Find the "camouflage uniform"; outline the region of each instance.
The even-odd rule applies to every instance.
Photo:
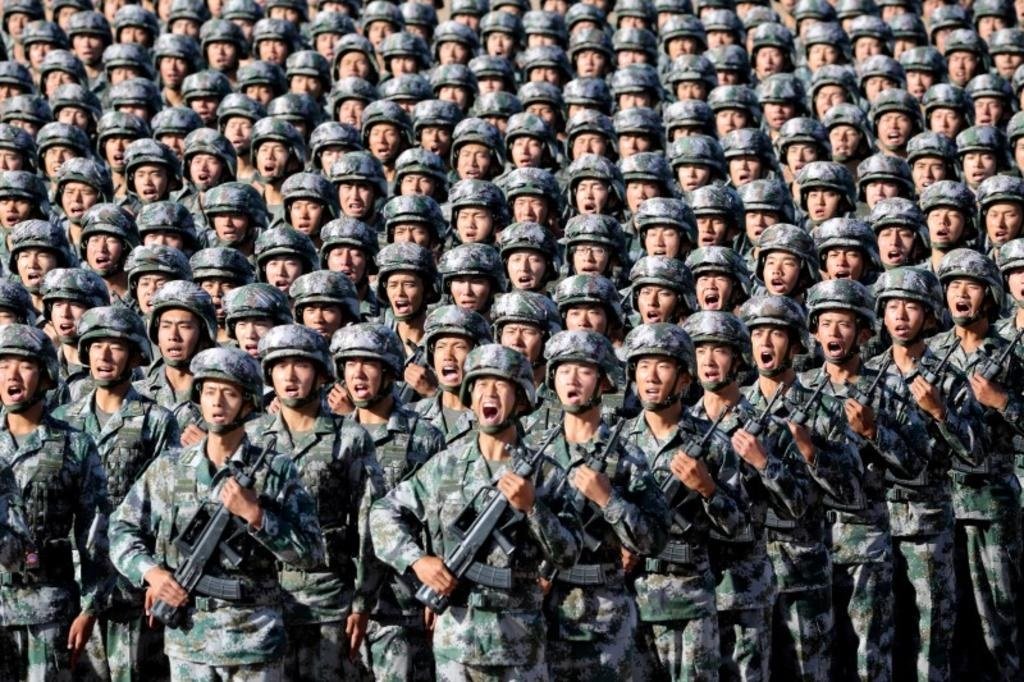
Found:
[[[177,446],[179,438],[177,425],[169,412],[129,387],[119,410],[111,414],[101,413],[95,402],[95,388],[83,397],[58,408],[54,415],[87,434],[95,441],[107,476],[109,508],[107,514],[119,505],[131,486],[151,462]],[[111,568],[98,607],[100,615],[88,647],[88,675],[101,679],[122,680],[167,678],[167,663],[162,651],[162,630],[148,627],[144,610],[144,591],[131,585]],[[148,360],[148,341],[142,320],[126,308],[100,307],[86,311],[79,324],[79,349],[82,360],[88,365],[89,347],[93,341],[116,338],[128,342],[140,355],[140,361]],[[130,381],[131,366],[117,383]]]
[[[371,501],[382,494],[383,484],[373,445],[367,434],[349,419],[321,410],[311,431],[291,433],[281,414],[266,415],[245,425],[250,439],[257,447],[273,442],[276,450],[292,460],[300,480],[313,499],[327,551],[324,560],[309,568],[279,565],[279,579],[284,592],[284,618],[290,637],[285,666],[285,676],[296,679],[347,679],[356,673],[350,662],[344,621],[351,612],[368,612],[378,583],[369,542],[368,514]],[[259,341],[264,383],[271,384],[270,371],[277,360],[296,357],[311,360],[328,381],[334,378],[334,364],[330,358],[326,341],[316,331],[297,325],[278,325]]]
[[[463,578],[450,598],[451,606],[436,618],[433,641],[438,679],[547,680],[542,593],[537,580],[542,560],[560,569],[568,569],[576,562],[581,544],[581,527],[568,497],[564,471],[550,459],[543,459],[531,476],[536,491],[534,508],[506,531],[517,549],[511,558],[496,546],[489,548],[479,560],[496,570],[509,569],[512,590],[492,589]],[[474,497],[508,468],[504,463],[484,460],[476,438],[467,438],[437,454],[373,506],[371,513],[372,542],[379,556],[401,574],[427,554],[418,537],[425,531],[431,553],[444,557],[458,541],[452,533],[457,517]],[[467,358],[461,398],[468,403],[471,384],[480,376],[497,376],[514,382],[521,393],[520,398],[532,402],[534,390],[530,367],[521,354],[492,343],[474,349]]]
[[[569,473],[570,482],[575,468],[585,465],[608,476],[612,489],[611,497],[603,509],[573,489],[573,503],[585,525],[584,548],[574,568],[556,572],[546,604],[549,625],[548,662],[553,680],[629,680],[634,675],[637,616],[634,600],[627,590],[621,559],[623,549],[640,556],[656,556],[668,538],[669,514],[666,501],[648,469],[643,453],[619,439],[611,444],[612,428],[602,420],[595,438],[585,443],[569,443],[562,432],[549,447],[550,456]],[[563,362],[595,363],[605,378],[618,363],[608,339],[593,332],[576,331],[556,333],[546,344],[548,388],[554,391],[554,370]]]
[[[96,616],[106,562],[106,523],[107,501],[106,478],[92,439],[44,410],[40,425],[31,433],[16,439],[7,428],[0,430],[0,465],[11,468],[25,505],[30,551],[0,573],[0,647],[0,679],[69,680],[68,627],[79,613]],[[0,355],[12,355],[35,359],[41,364],[43,381],[55,385],[58,373],[56,357],[52,344],[40,330],[14,323],[0,329]],[[78,551],[81,571],[77,586],[72,547]],[[34,398],[27,400],[27,407],[33,405]],[[4,408],[5,415],[14,405]],[[37,391],[45,391],[45,382]]]
[[[683,499],[667,500],[672,516],[668,542],[657,558],[646,559],[634,583],[639,614],[659,675],[675,680],[717,680],[719,665],[719,633],[715,602],[715,578],[711,568],[708,541],[713,530],[728,538],[741,538],[751,533],[746,504],[740,485],[739,459],[723,435],[714,435],[701,456],[716,484],[715,494],[706,499],[682,486]],[[668,466],[678,451],[693,450],[711,426],[684,411],[674,431],[663,439],[656,438],[649,428],[643,412],[628,422],[623,433],[627,442],[644,454],[662,490],[672,475]],[[631,375],[636,359],[647,354],[674,358],[692,377],[695,373],[694,350],[688,335],[675,325],[658,323],[640,326],[626,337],[625,350]]]
[[[382,681],[433,680],[433,671],[430,637],[424,625],[423,606],[413,597],[420,584],[407,573],[399,574],[385,567],[385,572],[371,615],[364,658],[368,660],[374,678]],[[392,490],[445,446],[444,436],[424,418],[406,406],[395,404],[386,424],[362,425],[374,442],[377,460],[383,472],[384,493]],[[404,363],[400,342],[396,334],[381,325],[362,324],[349,327],[337,334],[331,348],[340,373],[347,358],[367,358],[379,360],[389,375],[395,376],[402,371]]]
[[[315,504],[303,484],[291,459],[271,449],[262,466],[254,474],[254,490],[260,494],[263,517],[261,528],[254,529],[235,517],[244,529],[234,547],[244,559],[238,567],[219,556],[205,566],[204,576],[223,579],[237,587],[242,596],[239,600],[225,600],[193,592],[184,608],[186,627],[165,630],[165,652],[171,660],[172,679],[203,680],[214,678],[280,680],[286,641],[283,613],[285,597],[278,579],[278,561],[300,569],[311,569],[325,560]],[[223,468],[215,469],[206,455],[206,439],[183,450],[178,458],[160,457],[144,472],[115,512],[111,522],[111,558],[118,571],[134,585],[142,588],[147,571],[162,566],[173,572],[183,561],[182,552],[174,541],[201,511],[212,515],[219,504],[220,491],[235,466],[252,466],[260,455],[260,449],[245,437]],[[262,386],[258,364],[242,351],[231,349],[211,349],[198,354],[190,366],[197,381],[191,397],[197,400],[199,383],[207,377],[240,385],[248,401],[257,406]]]

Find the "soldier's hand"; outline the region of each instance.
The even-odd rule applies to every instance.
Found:
[[[602,508],[611,500],[612,488],[609,479],[605,474],[597,472],[584,464],[575,469],[571,483],[586,497]]]
[[[271,415],[275,415],[279,413],[281,409],[281,405],[278,397],[275,396],[266,407],[266,413]]]
[[[1009,395],[999,383],[988,380],[976,372],[969,377],[969,382],[973,392],[979,403],[992,409],[1001,410],[1005,408],[1009,400]]]
[[[845,399],[844,408],[847,420],[853,430],[861,436],[870,440],[874,439],[877,435],[877,431],[874,412],[872,408],[861,403],[853,399]]]
[[[455,578],[444,565],[443,561],[438,556],[424,556],[415,562],[411,567],[419,580],[436,592],[442,595],[450,595],[455,589],[457,582]]]
[[[435,394],[438,386],[436,378],[430,369],[416,364],[410,364],[405,367],[403,379],[420,397],[429,397]]]
[[[698,492],[703,498],[710,498],[716,490],[716,485],[702,460],[692,458],[680,449],[670,462],[670,470],[688,489]]]
[[[356,661],[359,657],[359,652],[365,637],[369,617],[368,613],[354,612],[347,617],[345,631],[349,639],[349,651],[348,653],[350,661]]]
[[[225,482],[220,494],[220,500],[227,510],[245,520],[253,527],[259,529],[262,525],[262,510],[259,506],[257,492],[248,488],[244,488],[233,478],[229,478]]]
[[[497,481],[497,487],[505,496],[512,507],[521,512],[528,513],[534,505],[535,493],[532,483],[528,480],[511,472],[507,472]]]
[[[621,562],[625,573],[630,573],[638,567],[639,563],[639,557],[624,547],[620,547]]]
[[[173,607],[183,606],[188,601],[188,594],[175,580],[170,572],[160,567],[153,567],[143,576],[144,580],[149,586],[146,595],[145,609],[148,616],[150,613],[152,604],[157,601],[162,601]]]
[[[84,650],[89,639],[96,619],[95,616],[88,615],[83,613],[78,615],[74,620],[70,626],[67,644],[70,655],[70,668],[75,668],[81,654]]]
[[[816,449],[811,438],[810,431],[804,426],[787,420],[787,425],[797,447],[802,456],[808,464],[813,464],[816,456]]]
[[[937,387],[925,380],[922,376],[918,375],[910,384],[910,389],[913,396],[919,407],[937,421],[941,421],[945,419],[946,413],[945,403],[940,392]]]
[[[548,595],[554,582],[543,577],[538,577],[537,581],[542,591],[543,595]]]
[[[204,431],[194,424],[189,424],[183,431],[180,440],[182,445],[187,447],[198,443],[208,434]]]
[[[759,471],[764,469],[767,464],[767,455],[763,447],[757,437],[742,429],[738,429],[733,435],[731,439],[732,444],[738,455],[745,461]]]
[[[424,607],[424,624],[427,631],[432,635],[434,630],[434,626],[436,619],[436,614],[429,608]]]
[[[354,410],[354,406],[351,401],[347,391],[340,384],[335,383],[332,387],[327,396],[327,403],[331,410],[334,414],[343,415],[351,414]]]

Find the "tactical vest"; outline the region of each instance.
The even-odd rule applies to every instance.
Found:
[[[108,496],[112,507],[119,505],[134,484],[156,456],[156,452],[147,452],[141,437],[149,425],[149,420],[154,403],[146,403],[143,408],[142,423],[140,430],[122,428],[115,437],[111,447],[105,449],[101,456],[107,477]]]
[[[388,432],[388,439],[384,442],[375,442],[377,459],[383,471],[386,491],[392,491],[404,477],[409,467],[409,448],[411,440],[411,434],[406,432],[396,433]],[[416,423],[413,419],[412,426]]]

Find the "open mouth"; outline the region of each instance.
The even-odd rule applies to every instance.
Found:
[[[185,349],[181,346],[171,346],[163,350],[163,356],[174,359],[179,359],[184,358],[185,354]]]
[[[954,305],[954,311],[962,315],[970,314],[972,307],[969,302],[957,301]]]
[[[709,291],[704,294],[703,299],[705,306],[709,306],[716,305],[720,302],[721,298],[719,292],[715,291]]]
[[[705,380],[715,382],[721,377],[721,373],[716,369],[708,368],[703,370]]]
[[[23,386],[11,385],[6,388],[5,391],[8,397],[12,401],[17,401],[22,400],[27,396]]]
[[[842,268],[838,269],[834,272],[834,277],[838,279],[850,279],[852,275],[849,269]]]
[[[775,365],[775,357],[774,352],[768,349],[762,349],[759,354],[759,360],[762,367],[769,369]]]
[[[886,257],[889,262],[902,262],[903,258],[903,253],[895,249],[890,251],[886,252]]]
[[[463,175],[467,178],[471,178],[475,179],[481,177],[482,173],[479,169],[475,168],[471,168],[463,171]]]
[[[649,323],[657,322],[662,319],[662,315],[660,311],[651,309],[645,312],[644,317],[645,321]]]
[[[837,356],[842,354],[844,350],[842,342],[830,341],[825,344],[826,352],[831,356]]]
[[[288,292],[291,283],[287,280],[283,279],[276,279],[272,285],[286,293]]]
[[[784,278],[774,277],[768,281],[769,286],[774,290],[780,291],[785,289],[786,284]]]
[[[410,311],[411,307],[410,303],[408,299],[396,299],[393,303],[393,307],[397,313],[404,313]]]
[[[263,175],[267,177],[273,176],[276,173],[277,169],[276,163],[275,165],[264,164],[266,165],[261,166],[260,170]]]
[[[699,235],[699,246],[707,246],[714,245],[716,240],[714,235],[707,234]]]
[[[596,212],[597,208],[596,202],[590,201],[583,201],[581,207],[581,211],[587,213],[591,213]]]
[[[910,332],[910,328],[905,325],[897,325],[892,328],[891,333],[895,336],[899,338],[905,338],[909,336]]]
[[[496,423],[501,412],[497,403],[488,401],[481,404],[481,412],[482,420],[487,423]]]
[[[124,158],[124,152],[113,152],[111,155],[111,161],[113,165],[119,166],[123,164]]]
[[[531,275],[522,275],[517,277],[515,281],[519,287],[524,288],[532,287],[535,283],[535,278]]]
[[[26,284],[36,284],[42,279],[42,275],[41,271],[37,270],[30,270],[25,273],[24,278]]]
[[[101,268],[109,266],[111,263],[111,257],[104,255],[99,255],[94,257],[94,261],[97,267]]]
[[[444,363],[441,367],[441,378],[450,383],[457,381],[460,373],[457,365],[453,363]]]

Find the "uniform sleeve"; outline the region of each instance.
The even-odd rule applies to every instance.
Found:
[[[834,499],[842,503],[856,504],[864,499],[862,482],[863,466],[855,444],[862,439],[850,430],[844,417],[836,409],[837,403],[833,402],[826,409],[824,397],[811,425],[812,438],[816,451],[814,462],[808,465],[808,470],[813,479]],[[803,456],[797,451],[794,456]]]
[[[82,474],[81,486],[76,504],[74,526],[75,542],[79,555],[81,571],[81,609],[83,613],[92,613],[95,607],[96,596],[102,585],[108,570],[109,545],[108,540],[108,504],[106,475],[93,440],[86,434],[78,432],[68,436],[74,438],[78,446],[78,453]]]
[[[7,570],[14,570],[20,563],[24,555],[25,540],[31,537],[24,514],[24,506],[16,480],[11,469],[4,463],[0,463],[0,566]]]
[[[281,561],[300,570],[310,569],[324,562],[325,551],[315,504],[309,492],[302,483],[295,465],[287,456],[279,455],[273,461],[262,496],[271,503],[260,504],[263,510],[262,526],[258,529],[249,527],[249,533]]]
[[[427,524],[429,482],[436,474],[439,458],[435,456],[410,476],[401,482],[385,496],[373,503],[369,516],[371,538],[376,555],[401,575],[416,562],[428,554],[416,539]]]
[[[630,552],[640,555],[655,555],[662,550],[667,540],[671,517],[666,500],[639,452],[629,456],[624,455],[622,461],[627,471],[626,487],[614,486],[611,498],[602,511],[604,519],[611,527],[619,540]]]
[[[982,423],[982,412],[966,384],[961,382],[955,391],[951,387],[946,396],[947,407],[945,419],[936,423],[939,433],[948,446],[953,455],[971,466],[979,466],[985,458],[985,441],[978,426]]]
[[[582,547],[582,526],[578,515],[572,505],[572,499],[564,470],[549,459],[540,466],[547,470],[543,484],[536,488],[534,506],[526,516],[528,529],[540,546],[545,559],[558,569],[568,569],[575,565]]]
[[[153,548],[156,542],[161,518],[170,508],[174,472],[167,458],[158,458],[132,486],[128,493],[113,514],[110,526],[110,559],[114,566],[131,584],[141,588],[144,584],[144,575],[151,569],[160,565],[154,554]]]
[[[929,439],[926,430],[916,410],[908,410],[900,400],[874,400],[873,410],[876,420],[876,438],[866,441],[873,456],[879,457],[897,478],[910,479],[918,476],[927,464],[927,458],[918,455],[918,448]],[[886,391],[891,393],[892,389],[882,386],[877,393],[881,396]]]
[[[381,568],[381,563],[374,552],[370,528],[370,510],[373,503],[384,495],[385,489],[383,473],[375,454],[375,446],[373,441],[364,429],[358,428],[361,437],[352,452],[362,453],[354,459],[350,477],[353,487],[353,501],[359,500],[358,515],[359,554],[358,557],[352,611],[365,613],[369,611],[386,573]]]
[[[150,456],[155,458],[165,454],[168,450],[180,447],[180,430],[177,423],[172,414],[162,408],[153,412],[154,418],[151,422],[150,444],[152,448]]]
[[[752,533],[749,507],[738,464],[739,458],[733,449],[730,442],[720,433],[712,440],[711,454],[720,466],[713,476],[717,488],[709,498],[701,498],[704,511],[713,525],[721,532],[729,537],[741,537]],[[724,465],[728,463],[735,463],[729,467]]]

